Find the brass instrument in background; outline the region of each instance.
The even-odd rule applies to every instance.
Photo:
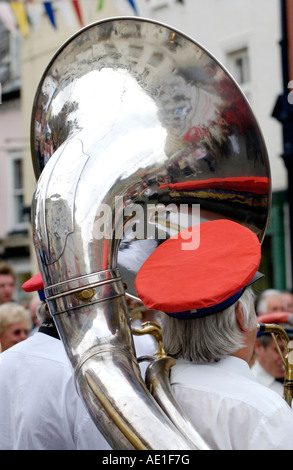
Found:
[[[117,17],[92,24],[77,32],[60,48],[47,66],[36,93],[31,124],[31,145],[33,165],[38,180],[32,204],[32,224],[35,249],[45,289],[46,300],[75,372],[77,388],[94,421],[113,449],[207,449],[206,445],[180,409],[166,383],[170,362],[168,358],[158,358],[150,366],[150,384],[162,378],[154,401],[141,376],[134,344],[126,296],[136,297],[134,282],[137,271],[154,249],[168,237],[187,227],[218,218],[227,218],[250,228],[262,241],[266,230],[271,202],[271,184],[269,162],[261,131],[245,97],[233,79],[220,63],[198,43],[181,32],[155,21],[136,17],[122,18]],[[200,207],[200,214],[192,209]]]
[[[258,331],[264,333],[270,333],[275,343],[280,356],[283,362],[284,370],[284,380],[283,384],[284,390],[283,397],[290,407],[292,406],[293,388],[293,341],[289,337],[287,333],[284,328],[277,324],[259,323],[258,326]],[[283,355],[276,338],[278,337],[281,339],[284,346],[285,355]]]

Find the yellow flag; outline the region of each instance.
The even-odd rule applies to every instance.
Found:
[[[11,7],[15,16],[17,23],[20,29],[25,37],[28,36],[29,32],[29,28],[28,23],[26,12],[24,4],[22,1],[11,1],[10,4]]]

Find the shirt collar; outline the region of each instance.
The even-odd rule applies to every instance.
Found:
[[[260,364],[257,360],[256,360],[253,366],[254,374],[255,372],[256,377],[258,377],[261,383],[266,386],[269,387],[275,382],[275,378],[267,372],[265,370]]]
[[[217,365],[218,367],[224,369],[222,370],[228,369],[236,374],[240,374],[245,376],[250,379],[252,378],[255,379],[252,373],[248,363],[244,360],[238,357],[234,356],[227,356],[218,362]]]
[[[193,363],[183,359],[178,359],[177,362],[179,364],[199,364],[208,365],[211,367],[215,367],[224,371],[226,370],[230,372],[244,376],[256,382],[257,381],[249,366],[249,364],[244,360],[235,356],[227,356],[219,361],[212,363],[202,363],[204,362]]]

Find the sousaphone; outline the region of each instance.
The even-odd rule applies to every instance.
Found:
[[[114,449],[207,449],[206,445],[180,409],[178,413],[184,422],[179,424],[167,411],[177,407],[172,397],[164,412],[151,395],[141,376],[136,355],[125,295],[136,297],[133,284],[137,270],[154,249],[168,237],[187,227],[200,227],[201,222],[222,218],[227,218],[249,227],[262,241],[267,227],[271,197],[271,183],[268,157],[261,131],[245,97],[234,80],[219,62],[197,42],[171,27],[148,19],[116,17],[92,24],[82,29],[61,46],[48,65],[40,82],[34,102],[31,129],[32,157],[37,183],[32,206],[33,239],[45,288],[46,300],[75,372],[77,387],[94,421]]]

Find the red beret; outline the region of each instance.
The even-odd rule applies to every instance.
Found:
[[[136,293],[147,308],[162,311],[178,318],[194,318],[211,314],[223,309],[235,302],[247,286],[262,276],[258,271],[261,255],[261,245],[255,233],[240,224],[227,220],[216,220],[200,224],[200,241],[197,248],[188,250],[181,248],[186,241],[188,229],[162,243],[147,259],[138,272],[135,283]]]

